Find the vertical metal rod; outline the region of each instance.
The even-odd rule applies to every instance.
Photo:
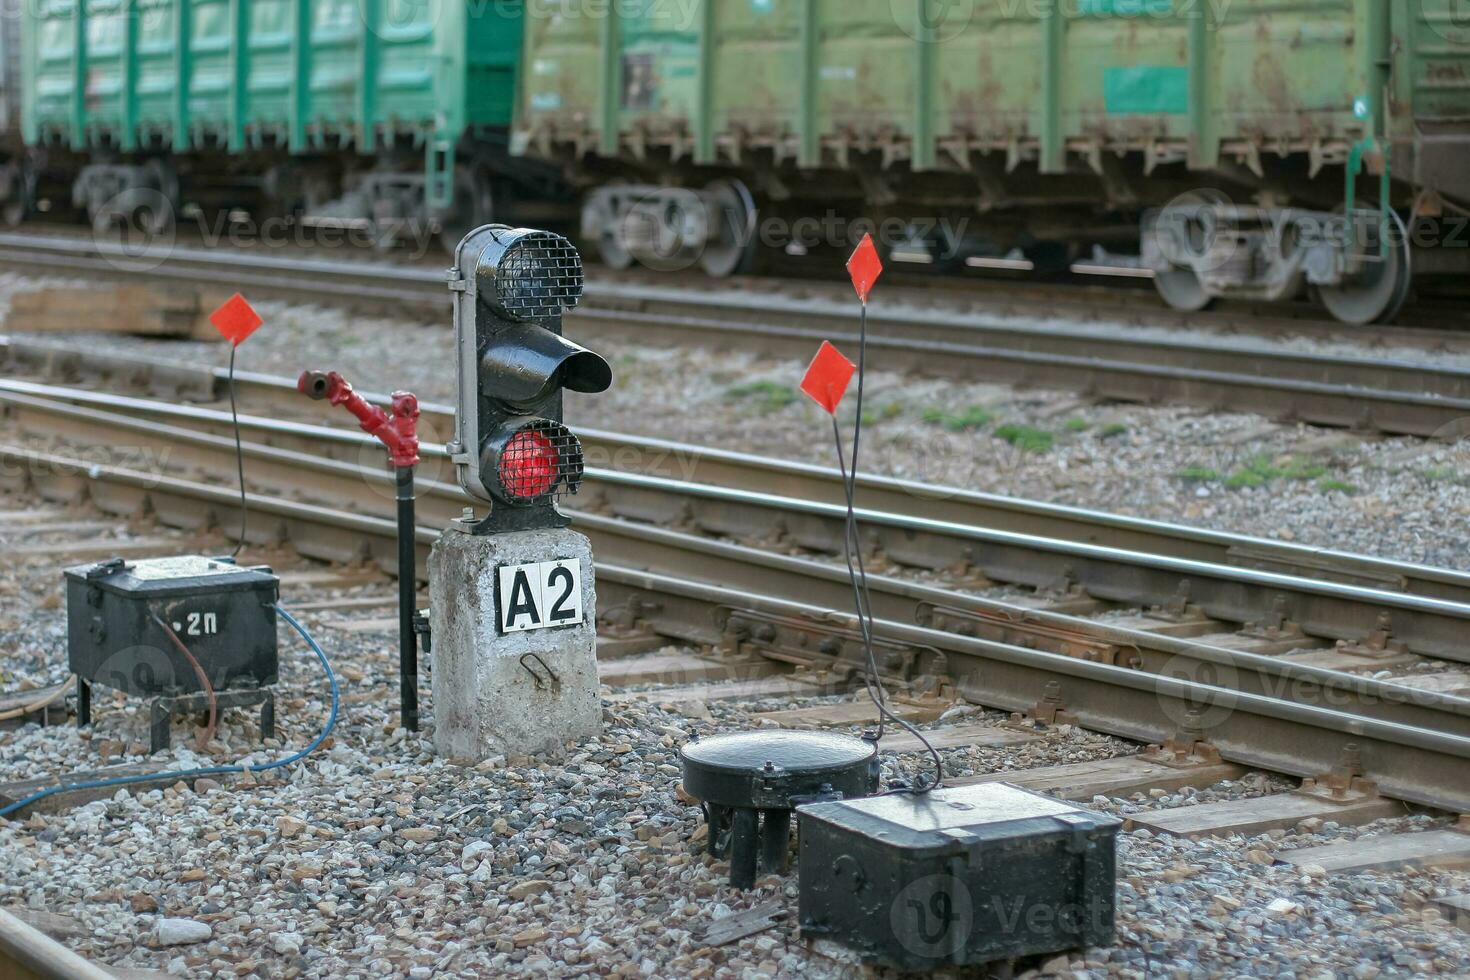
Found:
[[[769,809],[761,811],[762,817],[760,863],[761,870],[767,873],[778,874],[785,872],[790,844],[790,832],[792,811],[784,809]]]
[[[731,819],[731,838],[729,846],[730,874],[731,887],[740,890],[751,889],[755,884],[759,844],[758,835],[758,811],[751,807],[733,808]]]
[[[400,693],[402,726],[411,732],[419,729],[417,641],[414,626],[416,598],[416,544],[414,468],[405,466],[397,469],[397,521],[400,639]]]

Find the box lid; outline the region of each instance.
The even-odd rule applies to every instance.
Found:
[[[1030,824],[1029,831],[1034,832],[1037,819],[1053,824],[1057,830],[1082,831],[1117,827],[1116,818],[1086,810],[1067,802],[1002,783],[987,783],[970,786],[942,788],[922,796],[904,793],[858,799],[809,804],[797,809],[803,820],[815,820],[870,837],[880,838],[894,846],[917,848],[1001,838],[1020,831],[1022,822]]]
[[[185,555],[124,561],[116,559],[68,568],[64,572],[68,579],[87,582],[112,592],[157,595],[231,589],[274,588],[279,579],[265,566],[242,567],[225,558]]]

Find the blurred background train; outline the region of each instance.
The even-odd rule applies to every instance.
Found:
[[[1170,306],[1196,311],[1222,296],[1281,301],[1311,294],[1343,322],[1387,321],[1425,279],[1470,273],[1470,0],[3,0],[7,159],[0,171],[0,215],[11,225],[43,216],[160,232],[191,219],[289,216],[298,227],[355,227],[385,250],[425,227],[448,245],[486,220],[556,225],[578,233],[611,268],[700,269],[713,277],[770,269],[795,253],[843,253],[858,230],[877,228],[890,255],[936,269],[1015,265],[1045,276],[1096,253],[1152,281]]]

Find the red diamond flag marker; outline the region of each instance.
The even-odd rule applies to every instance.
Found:
[[[263,320],[248,302],[237,292],[209,316],[210,321],[223,337],[237,346],[245,340],[263,324]]]
[[[847,268],[856,291],[862,303],[866,305],[872,289],[883,271],[883,265],[870,234],[866,234],[847,262]]]
[[[834,415],[857,368],[829,342],[823,341],[807,370],[800,386],[801,390],[830,414]]]

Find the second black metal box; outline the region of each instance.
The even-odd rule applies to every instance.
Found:
[[[807,805],[798,809],[800,848],[800,924],[804,937],[830,939],[858,953],[864,960],[906,970],[930,970],[949,965],[971,965],[1111,943],[1114,931],[1115,841],[1119,820],[1002,783],[941,789],[922,797],[903,794]]]

